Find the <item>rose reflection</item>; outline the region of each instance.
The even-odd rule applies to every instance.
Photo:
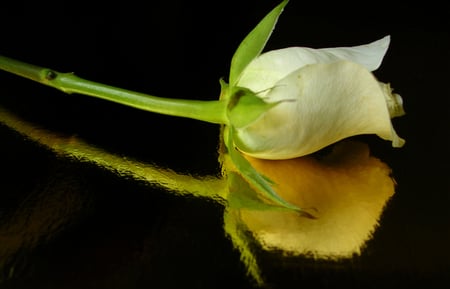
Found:
[[[390,176],[391,169],[378,159],[370,155],[369,147],[363,143],[346,141],[336,145],[330,154],[320,159],[309,156],[287,160],[265,160],[248,158],[256,169],[273,180],[276,184],[276,191],[286,200],[302,208],[310,208],[317,218],[313,219],[302,217],[298,213],[290,211],[273,211],[239,208],[236,216],[262,245],[266,249],[277,249],[288,254],[301,255],[311,255],[317,258],[335,258],[350,257],[355,254],[360,254],[365,242],[369,239],[376,228],[381,214],[387,202],[394,193],[395,182]]]
[[[350,257],[354,254],[360,254],[365,244],[379,224],[380,216],[387,202],[394,193],[395,183],[390,175],[391,171],[387,165],[371,155],[367,144],[351,141],[343,141],[334,145],[331,152],[324,156],[313,155],[287,160],[264,160],[247,157],[256,169],[274,181],[276,190],[282,198],[312,213],[316,219],[306,218],[291,210],[261,205],[261,196],[246,195],[246,199],[241,197],[246,192],[254,193],[235,171],[226,153],[220,152],[224,171],[223,178],[211,176],[199,178],[188,175],[178,174],[173,171],[115,155],[73,137],[64,137],[29,124],[7,111],[0,108],[0,121],[14,130],[39,143],[48,147],[60,156],[73,158],[80,161],[89,162],[117,173],[119,177],[130,177],[166,188],[170,192],[181,196],[186,195],[208,198],[225,205],[224,228],[236,248],[240,250],[243,261],[246,265],[251,276],[259,283],[263,282],[252,244],[255,239],[266,250],[279,249],[287,255],[307,255],[316,258],[336,259]],[[5,261],[23,248],[31,249],[39,242],[50,238],[77,214],[82,202],[74,196],[74,188],[67,182],[60,182],[59,189],[50,194],[45,193],[48,197],[35,202],[31,209],[25,206],[18,209],[17,216],[25,216],[24,219],[12,218],[11,223],[0,226],[2,267],[6,266]],[[60,206],[61,202],[68,204]]]

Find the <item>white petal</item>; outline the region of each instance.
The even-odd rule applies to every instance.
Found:
[[[271,109],[256,122],[242,129],[238,130],[235,142],[238,148],[243,152],[254,157],[266,159],[285,159],[298,157],[312,153],[340,140],[351,136],[363,134],[376,134],[382,138],[393,142],[393,146],[401,146],[404,141],[398,137],[392,126],[390,114],[386,101],[385,90],[375,78],[364,66],[348,61],[308,65],[290,74],[278,82],[267,94],[265,100],[269,102],[285,101]]]
[[[342,60],[346,60],[361,64],[371,71],[376,70],[380,65],[390,43],[390,35],[379,40],[365,45],[350,47],[315,49],[303,47],[293,47],[270,51],[259,56],[248,65],[243,72],[238,82],[238,86],[245,87],[257,93],[260,92],[262,96],[266,90],[274,86],[276,82],[293,72],[308,64],[323,63],[328,63]]]

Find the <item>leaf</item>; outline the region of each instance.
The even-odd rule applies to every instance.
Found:
[[[290,0],[285,0],[277,6],[259,22],[259,23],[246,37],[240,44],[232,58],[229,79],[230,86],[235,86],[238,80],[240,75],[247,65],[262,52],[273,30],[279,16],[288,2]]]

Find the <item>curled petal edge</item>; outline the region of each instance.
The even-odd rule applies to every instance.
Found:
[[[243,87],[247,88],[262,95],[269,89],[274,86],[277,82],[291,73],[307,65],[319,63],[328,63],[345,60],[357,63],[363,66],[371,72],[379,68],[390,44],[390,37],[389,35],[368,44],[350,47],[341,47],[316,49],[304,47],[291,47],[270,51],[262,54],[249,63],[241,75],[237,85]]]

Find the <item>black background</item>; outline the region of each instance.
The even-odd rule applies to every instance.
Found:
[[[450,43],[448,10],[431,4],[410,4],[396,7],[377,2],[356,5],[345,4],[309,3],[291,0],[282,15],[265,50],[290,46],[327,47],[360,45],[391,34],[391,45],[381,67],[375,74],[382,82],[390,82],[396,92],[402,95],[407,115],[393,121],[397,133],[408,141],[403,149],[392,149],[388,143],[371,136],[362,139],[370,143],[373,153],[391,166],[398,185],[397,192],[384,213],[381,226],[361,256],[340,263],[283,257],[263,252],[258,255],[263,273],[272,288],[329,288],[339,286],[351,288],[410,288],[415,285],[439,288],[447,285],[450,259],[449,166],[449,92]],[[5,225],[19,208],[39,206],[45,211],[46,202],[61,202],[62,216],[67,222],[20,249],[15,256],[13,277],[0,284],[0,288],[250,288],[254,286],[222,228],[223,207],[203,200],[180,198],[92,166],[60,158],[0,125],[0,140],[2,172],[0,191],[1,224]],[[32,4],[18,1],[13,4],[0,4],[0,54],[64,72],[74,71],[80,77],[158,96],[197,99],[216,99],[219,94],[219,78],[227,76],[232,55],[242,39],[278,1],[230,1],[199,3],[178,1],[109,3],[102,6],[66,1],[55,3],[36,1]],[[54,131],[74,135],[110,151],[184,172],[201,175],[218,173],[217,150],[219,131],[217,126],[190,120],[156,115],[80,95],[70,95],[0,71],[0,104],[28,120]]]

